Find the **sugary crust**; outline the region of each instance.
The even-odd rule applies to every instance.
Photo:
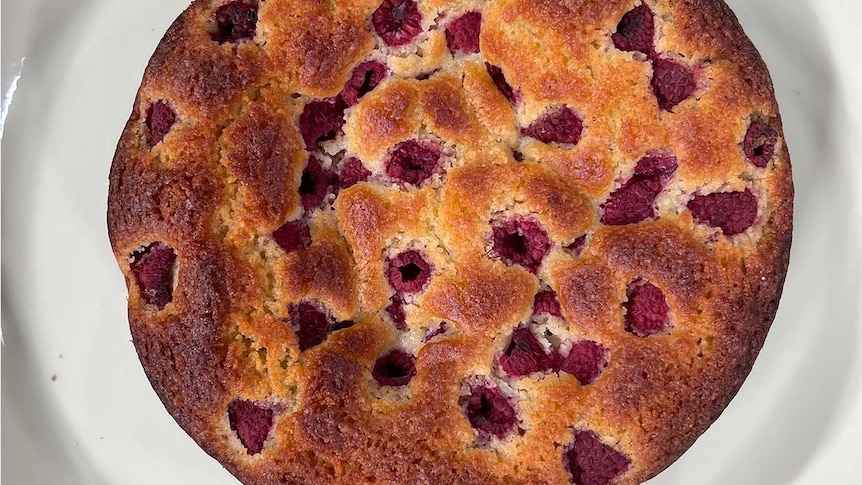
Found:
[[[112,164],[107,226],[115,255],[129,285],[129,322],[141,362],[163,404],[192,438],[246,484],[377,483],[570,483],[562,458],[575,429],[589,429],[632,461],[616,484],[642,483],[675,461],[722,412],[749,373],[776,312],[789,260],[793,197],[790,160],[767,68],[728,7],[720,0],[646,0],[656,17],[656,49],[696,72],[696,94],[669,112],[660,110],[649,85],[652,69],[641,55],[616,49],[610,38],[621,18],[641,0],[517,0],[420,2],[424,30],[412,48],[383,47],[369,21],[380,1],[267,0],[259,2],[259,19],[254,40],[220,44],[211,39],[215,10],[224,0],[197,0],[174,22],[152,57]],[[309,157],[297,124],[306,102],[338,95],[357,64],[369,58],[388,64],[389,76],[347,112],[342,136],[322,146],[328,169],[336,171],[341,150],[360,159],[372,175],[368,181],[329,195],[321,209],[304,213],[297,190]],[[599,379],[586,386],[564,372],[516,379],[501,375],[496,363],[514,328],[530,318],[535,293],[545,285],[556,290],[565,316],[554,329],[561,340],[587,338],[603,343],[611,360]],[[657,220],[626,226],[601,225],[601,203],[632,174],[636,161],[654,150],[671,151],[681,163],[658,202]],[[480,441],[458,403],[471,376],[493,376],[513,388],[521,433],[488,443]],[[685,204],[692,194],[737,190],[751,188],[760,202],[754,227],[728,238],[693,219]],[[535,274],[493,255],[490,223],[500,216],[536,219],[554,244]],[[130,266],[130,255],[157,240],[173,248],[179,261],[172,301],[159,311],[143,301]],[[641,339],[627,332],[623,326],[627,286],[641,277],[663,290],[672,314],[669,333]],[[407,250],[421,250],[433,268],[428,286],[405,302],[407,330],[398,331],[385,310],[395,292],[386,276],[388,258]],[[440,147],[442,168],[420,187],[405,185],[386,176],[386,158],[396,143],[417,138]],[[228,423],[227,404],[238,398],[264,403],[276,412],[275,422],[261,454],[249,455]],[[355,322],[303,352],[288,322],[290,303],[314,300],[335,320]],[[555,105],[571,106],[584,122],[583,136],[575,146],[546,145],[519,132]],[[376,358],[395,346],[416,353],[416,377],[404,388],[382,388],[370,376]],[[449,20],[469,11],[482,11],[481,55],[450,55],[442,31]],[[741,146],[751,118],[766,118],[779,133],[775,156],[764,170],[747,162]],[[150,104],[166,100],[178,119],[162,142],[151,147],[145,122]],[[284,252],[271,235],[283,222],[308,221],[312,241],[306,248]],[[518,97],[515,109],[495,85],[484,62],[500,67]],[[453,329],[427,342],[422,338],[441,320]],[[586,234],[586,247],[578,256],[567,247]]]

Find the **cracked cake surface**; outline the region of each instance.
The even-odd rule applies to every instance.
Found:
[[[107,231],[129,289],[129,324],[144,371],[168,411],[195,441],[245,484],[640,484],[676,460],[720,414],[738,390],[754,363],[777,309],[789,259],[793,196],[790,160],[768,70],[728,6],[722,0],[195,0],[171,25],[150,61],[111,166]]]

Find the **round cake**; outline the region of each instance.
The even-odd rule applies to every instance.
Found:
[[[680,456],[724,410],[753,366],[777,309],[790,254],[793,191],[790,160],[768,70],[727,4],[719,0],[197,0],[171,25],[150,61],[111,167],[107,226],[115,255],[128,284],[130,330],[144,370],[167,410],[195,441],[245,484],[637,484],[658,474]]]

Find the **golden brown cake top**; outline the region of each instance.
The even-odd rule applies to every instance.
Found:
[[[129,313],[134,341],[147,374],[168,410],[195,440],[245,483],[640,483],[667,467],[716,419],[748,374],[777,308],[789,255],[793,194],[789,158],[767,69],[728,7],[721,0],[260,0],[196,0],[171,26],[150,62],[112,166],[108,221],[113,249],[130,286]]]

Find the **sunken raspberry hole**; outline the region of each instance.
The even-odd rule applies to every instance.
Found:
[[[307,249],[311,242],[311,238],[309,226],[303,221],[291,221],[287,222],[273,232],[272,236],[275,242],[286,252],[290,252]]]
[[[215,13],[216,29],[211,35],[212,40],[221,43],[234,43],[248,39],[252,39],[255,35],[258,18],[258,0],[240,0],[228,3],[218,8]]]
[[[382,386],[404,386],[408,384],[416,374],[415,357],[411,354],[398,349],[394,349],[377,359],[372,370],[372,377]]]
[[[390,283],[396,291],[404,293],[414,293],[424,289],[430,278],[433,267],[425,258],[420,251],[410,250],[397,255],[387,261],[387,275]]]
[[[318,345],[324,341],[332,330],[335,324],[334,320],[317,306],[308,302],[292,303],[288,309],[288,323],[297,336],[300,351],[304,351]]]
[[[300,185],[298,190],[304,210],[311,211],[321,206],[329,193],[331,187],[337,184],[337,176],[323,167],[320,161],[315,157],[311,157],[302,175]]]
[[[471,388],[470,394],[460,398],[459,403],[472,427],[485,437],[495,436],[500,439],[504,438],[514,429],[517,422],[516,412],[514,407],[499,389],[490,387],[486,385],[479,385]]]
[[[534,273],[538,271],[543,259],[550,251],[552,243],[547,234],[536,220],[525,218],[513,218],[495,221],[492,225],[492,252],[508,264],[519,265]]]
[[[659,288],[645,280],[639,278],[632,282],[627,289],[627,301],[622,305],[626,309],[625,322],[625,329],[636,336],[643,338],[665,332],[670,326],[670,309],[663,292]]]
[[[371,176],[371,172],[365,167],[361,160],[355,157],[350,157],[344,164],[338,177],[338,185],[340,189],[346,189],[360,182],[365,181]]]
[[[366,94],[372,91],[388,75],[388,69],[383,63],[376,61],[367,61],[358,65],[353,71],[340,96],[350,106],[354,105]]]
[[[131,264],[130,268],[137,284],[141,296],[147,304],[155,306],[158,310],[162,310],[166,305],[172,301],[174,275],[176,271],[176,265],[177,257],[175,251],[169,246],[160,242],[155,242],[131,255]]]
[[[556,294],[553,289],[547,289],[537,293],[534,299],[534,304],[533,315],[536,316],[546,314],[562,318],[561,307]]]
[[[469,12],[450,23],[446,30],[446,37],[449,50],[454,54],[458,52],[462,52],[466,54],[477,53],[480,51],[480,31],[482,18],[480,12]]]
[[[399,143],[389,151],[385,163],[386,174],[395,179],[413,185],[419,186],[441,170],[441,160],[442,152],[439,146],[430,141],[408,140]]]
[[[165,101],[159,100],[151,105],[147,110],[146,125],[149,130],[149,141],[150,145],[155,145],[161,142],[170,131],[176,120],[176,113]]]
[[[721,229],[724,235],[730,236],[742,233],[754,225],[757,215],[757,197],[749,190],[738,192],[714,193],[706,195],[695,195],[693,199],[687,203],[687,207],[697,222]]]
[[[406,317],[406,313],[404,307],[405,303],[402,296],[397,293],[390,298],[390,304],[386,307],[385,311],[392,320],[397,330],[402,331],[407,330]]]
[[[272,409],[267,409],[252,401],[241,399],[236,399],[228,405],[228,416],[230,428],[236,433],[239,439],[250,455],[254,455],[260,453],[273,425],[274,413]]]
[[[743,144],[744,153],[749,161],[758,168],[765,168],[773,157],[778,137],[777,131],[768,123],[762,120],[753,120],[747,131]]]
[[[343,115],[347,105],[339,96],[310,102],[305,107],[299,119],[299,128],[308,151],[314,151],[318,149],[321,142],[335,139],[341,132],[342,127],[345,121]]]
[[[607,485],[612,483],[630,467],[630,459],[626,456],[612,447],[604,443],[591,431],[576,430],[573,443],[565,449],[563,457],[564,465],[570,476],[570,482],[577,485]]]
[[[579,142],[583,128],[583,122],[573,110],[566,106],[560,106],[552,109],[531,123],[528,127],[521,130],[523,134],[547,144],[568,144],[575,145]]]
[[[619,49],[625,51],[635,51],[650,55],[654,53],[654,38],[655,30],[653,13],[646,4],[642,4],[628,12],[623,16],[617,27],[617,31],[612,36],[613,44]]]
[[[564,248],[566,250],[578,258],[583,252],[586,246],[587,240],[587,236],[586,234],[574,240],[571,244],[570,244]]]
[[[569,353],[560,363],[560,370],[576,377],[581,385],[587,385],[592,383],[599,377],[609,361],[609,351],[599,343],[587,340],[583,340],[574,343]]]
[[[387,46],[396,47],[408,44],[414,40],[422,31],[422,16],[418,9],[417,3],[413,0],[386,0],[372,13],[372,24],[376,33]]]
[[[506,80],[501,68],[485,62],[487,72],[498,89],[510,103],[517,104],[517,95]]]
[[[439,326],[435,329],[429,329],[426,334],[423,338],[422,342],[426,343],[434,339],[434,338],[444,334],[449,331],[450,327],[449,323],[445,322],[440,322]]]
[[[503,371],[512,376],[520,377],[539,372],[551,372],[557,368],[556,353],[548,353],[538,340],[532,330],[528,327],[517,327],[513,333],[511,341],[500,358],[500,366]]]
[[[683,64],[667,59],[658,59],[653,62],[653,73],[651,81],[652,89],[660,108],[665,111],[670,111],[681,102],[691,97],[696,89],[696,83],[693,71]]]
[[[678,166],[676,156],[648,155],[640,160],[636,166],[633,177],[612,193],[607,201],[601,206],[603,210],[601,222],[607,225],[624,225],[633,224],[655,217],[655,200],[663,189],[666,181],[675,171]]]

